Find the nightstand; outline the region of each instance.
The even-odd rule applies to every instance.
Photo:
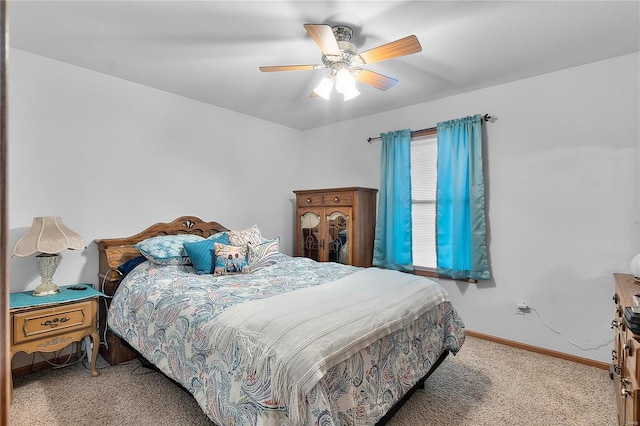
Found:
[[[10,315],[11,341],[10,362],[15,353],[22,351],[27,353],[40,352],[52,352],[62,349],[72,343],[84,340],[90,362],[91,374],[94,378],[100,374],[95,368],[100,342],[97,326],[98,301],[104,294],[96,290],[89,284],[79,284],[75,286],[87,287],[83,290],[74,290],[69,288],[74,286],[61,286],[59,293],[47,296],[33,296],[31,291],[10,294]],[[11,400],[13,388],[13,383],[9,395]]]

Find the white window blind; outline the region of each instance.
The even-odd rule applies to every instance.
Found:
[[[436,236],[435,231],[436,221],[437,148],[437,134],[412,140],[411,145],[412,211],[412,242],[413,263],[415,267],[436,268]]]

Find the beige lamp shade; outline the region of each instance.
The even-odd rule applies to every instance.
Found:
[[[65,226],[60,217],[54,216],[47,216],[45,217],[34,217],[32,225],[30,229],[17,243],[14,249],[14,255],[22,257],[31,255],[35,253],[55,254],[63,251],[67,249],[84,249],[85,247],[82,237]]]

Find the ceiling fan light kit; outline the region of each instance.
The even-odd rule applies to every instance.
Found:
[[[332,76],[327,76],[322,79],[318,85],[313,91],[310,97],[314,97],[316,95],[321,97],[327,100],[330,98],[331,91],[333,87],[334,82]]]
[[[321,97],[328,100],[334,85],[337,92],[344,94],[344,101],[352,99],[361,94],[356,85],[356,80],[380,90],[386,90],[394,86],[399,80],[360,67],[363,65],[420,52],[422,48],[416,36],[412,35],[363,52],[358,55],[356,46],[350,42],[353,33],[350,27],[344,26],[331,26],[323,24],[304,24],[305,28],[322,52],[321,64],[313,65],[299,65],[263,66],[259,67],[262,72],[305,70],[330,69],[330,74],[322,79],[318,85],[311,93],[309,97]]]
[[[324,77],[313,91],[310,97],[314,97],[318,96],[328,100],[330,97],[332,89],[335,86],[336,91],[340,93],[344,96],[344,101],[352,99],[360,95],[360,91],[356,88],[356,80],[354,76],[353,71],[346,68],[343,68],[337,71],[332,70],[330,75]]]
[[[345,101],[352,99],[356,97],[360,94],[356,86],[356,82],[355,78],[352,73],[348,68],[341,68],[336,74],[336,81],[335,85],[336,91],[343,94]]]

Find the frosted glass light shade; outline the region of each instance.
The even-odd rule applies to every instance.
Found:
[[[344,101],[347,101],[352,99],[360,95],[361,94],[355,86],[355,85],[345,91],[344,94]]]
[[[334,82],[333,81],[330,77],[324,77],[320,82],[318,86],[314,89],[314,92],[319,96],[323,98],[328,100],[330,98],[330,94],[333,87]]]
[[[640,254],[637,254],[632,260],[630,266],[631,273],[632,273],[636,281],[640,282]]]
[[[351,87],[355,86],[355,80],[351,72],[347,69],[340,69],[336,74],[336,82],[335,87],[338,92],[343,94],[347,91],[351,89]]]
[[[83,240],[81,236],[65,226],[60,217],[52,216],[46,217],[34,217],[32,225],[30,229],[17,243],[14,249],[14,255],[22,257],[29,256],[36,253],[56,254],[67,249],[85,249]]]
[[[360,95],[360,93],[356,86],[356,82],[355,78],[351,72],[347,69],[342,68],[338,71],[336,75],[336,80],[335,87],[338,92],[344,95],[344,101],[352,99]]]

